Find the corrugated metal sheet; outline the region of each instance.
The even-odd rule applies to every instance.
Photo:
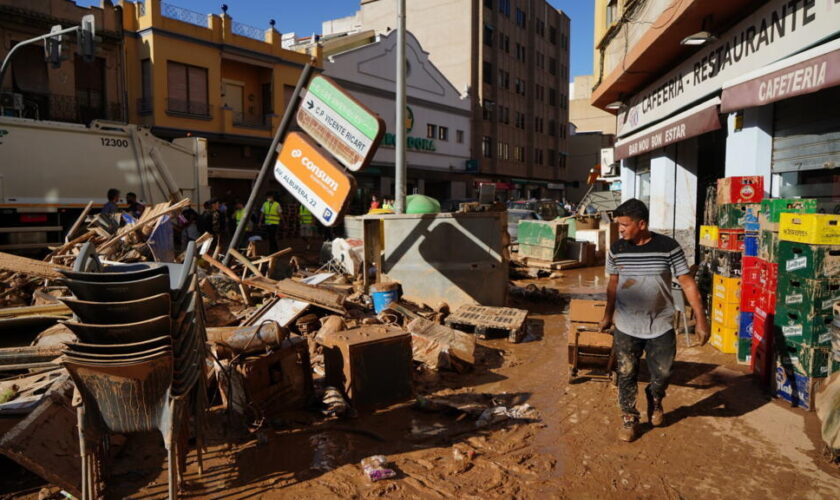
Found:
[[[840,90],[840,86],[825,91],[776,102],[774,111],[773,172],[779,173],[840,168]]]

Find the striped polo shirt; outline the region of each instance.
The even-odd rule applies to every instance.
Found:
[[[652,232],[650,241],[643,245],[636,245],[626,240],[619,240],[611,246],[607,260],[607,274],[619,276],[613,322],[619,331],[632,336],[646,339],[658,337],[672,329],[674,310],[671,282],[673,276],[681,276],[690,272],[683,250],[673,238]]]

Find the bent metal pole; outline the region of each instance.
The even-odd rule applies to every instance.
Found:
[[[300,96],[303,88],[309,80],[312,70],[312,60],[303,69],[291,98],[287,105],[282,119],[267,153],[261,169],[254,183],[248,200],[244,208],[244,214],[238,223],[222,263],[227,266],[231,256],[231,251],[236,249],[242,236],[243,231],[250,218],[256,198],[272,163],[282,139],[289,128],[300,100]]]
[[[406,124],[405,120],[406,102],[406,64],[405,49],[406,11],[406,0],[396,0],[398,5],[398,22],[397,33],[396,62],[396,124],[395,191],[395,213],[405,213],[406,179]]]

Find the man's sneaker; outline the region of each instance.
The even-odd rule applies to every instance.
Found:
[[[630,442],[636,439],[638,432],[638,417],[634,415],[626,414],[622,416],[622,427],[619,431],[619,439],[623,441]]]
[[[652,398],[649,415],[650,422],[652,426],[657,427],[661,426],[664,422],[664,413],[661,399]]]

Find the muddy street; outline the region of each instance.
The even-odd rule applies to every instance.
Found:
[[[711,347],[689,347],[683,334],[678,339],[678,353],[665,406],[665,426],[655,429],[644,423],[642,437],[632,444],[617,441],[620,418],[615,387],[608,381],[587,378],[583,372],[571,382],[568,366],[566,316],[563,303],[517,302],[516,306],[531,310],[528,339],[522,344],[509,344],[505,339],[480,340],[475,371],[469,374],[416,372],[417,394],[438,401],[509,407],[526,403],[535,409],[525,419],[506,419],[480,428],[468,413],[441,410],[434,405],[403,404],[356,418],[326,421],[311,413],[302,412],[266,422],[258,430],[237,434],[220,408],[213,413],[209,449],[204,458],[204,476],[198,476],[194,450],[188,457],[185,498],[347,498],[370,497],[407,498],[624,498],[628,496],[648,498],[743,498],[766,497],[837,498],[840,493],[840,470],[824,457],[815,414],[787,407],[762,393],[744,367],[735,364],[733,356],[720,354]],[[166,495],[165,453],[156,437],[131,436],[115,459],[110,473],[113,497],[162,498]],[[597,269],[563,272],[563,277],[537,281],[571,295],[598,293],[601,283]],[[397,474],[395,478],[370,483],[358,465],[364,457],[384,454]],[[37,488],[23,495],[19,498],[37,498]]]

